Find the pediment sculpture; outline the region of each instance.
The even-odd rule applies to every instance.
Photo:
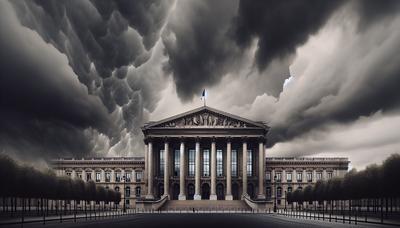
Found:
[[[229,117],[208,112],[201,112],[179,118],[174,120],[169,121],[161,125],[163,127],[200,127],[204,126],[215,127],[242,128],[250,127],[251,124]]]

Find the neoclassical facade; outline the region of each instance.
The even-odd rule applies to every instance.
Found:
[[[74,178],[80,178],[86,181],[93,180],[98,184],[121,191],[125,205],[134,206],[137,200],[155,200],[166,197],[170,200],[240,200],[245,196],[258,201],[270,202],[276,200],[279,206],[285,199],[286,193],[314,183],[319,180],[325,180],[335,177],[343,177],[347,171],[349,162],[347,158],[289,158],[285,157],[275,158],[269,157],[265,146],[269,129],[267,125],[261,122],[256,122],[205,106],[156,122],[150,122],[142,127],[145,145],[145,157],[95,158],[78,159],[66,158],[53,160],[52,165],[58,175],[68,175]]]
[[[181,200],[192,199],[196,200],[207,199],[211,200],[224,199],[228,200],[239,199],[245,194],[261,199],[265,199],[264,187],[265,153],[266,138],[269,127],[263,123],[249,120],[208,107],[204,106],[157,122],[147,123],[142,129],[144,135],[146,156],[145,161],[148,179],[147,194],[148,199],[165,195],[172,199],[177,199]]]

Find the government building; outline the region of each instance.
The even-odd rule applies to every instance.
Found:
[[[208,202],[204,205],[220,204],[239,201],[244,202],[251,208],[268,208],[274,201],[279,207],[285,204],[286,193],[315,183],[319,180],[327,180],[334,177],[342,177],[347,173],[349,162],[347,158],[310,158],[268,157],[268,151],[265,145],[268,138],[269,127],[265,123],[253,121],[206,106],[155,122],[149,122],[142,127],[145,146],[145,157],[128,157],[78,158],[64,158],[52,160],[52,165],[58,175],[66,175],[75,178],[80,178],[85,181],[92,180],[98,184],[121,192],[124,203],[127,207],[143,207],[161,209],[180,205],[193,206]]]

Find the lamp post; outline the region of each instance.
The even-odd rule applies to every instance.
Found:
[[[122,176],[123,180],[123,192],[124,190],[123,194],[124,192],[123,197],[124,195],[123,200],[123,211],[125,214],[126,210],[126,174],[125,174]]]
[[[276,183],[277,177],[275,174],[274,179],[274,187],[275,195],[274,193],[275,197],[274,202],[274,206],[273,211],[276,212],[277,210],[277,187]]]
[[[287,200],[287,191],[285,189],[285,212],[287,208],[287,206],[286,208]]]

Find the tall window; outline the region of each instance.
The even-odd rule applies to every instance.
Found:
[[[136,176],[136,182],[141,182],[142,181],[142,177],[143,175],[142,171],[137,171],[135,172]]]
[[[332,179],[333,175],[333,173],[332,172],[328,172],[327,174],[327,178],[330,179]]]
[[[188,167],[189,165],[188,170],[188,175],[190,176],[194,176],[195,174],[195,151],[194,149],[190,149],[189,151],[188,160],[188,164],[189,162]]]
[[[217,176],[219,177],[223,176],[223,154],[222,150],[218,149],[220,150],[215,151],[217,152]]]
[[[277,187],[277,196],[278,198],[282,197],[282,188],[281,187]]]
[[[159,158],[160,156],[159,163],[160,168],[159,173],[160,177],[162,177],[164,174],[165,158],[164,160],[164,150],[160,150]]]
[[[115,178],[115,182],[120,182],[121,180],[121,173],[120,172],[116,172],[115,175],[116,175]]]
[[[282,177],[282,173],[280,172],[278,172],[274,175],[276,175],[276,180],[277,182],[281,182]]]
[[[129,170],[127,173],[126,171],[126,175],[125,173],[126,177],[125,181],[127,182],[131,182],[131,173]]]
[[[321,172],[317,172],[316,175],[316,177],[317,181],[322,179],[322,173]]]
[[[231,169],[232,175],[233,177],[237,177],[238,172],[237,169],[237,150],[233,150],[231,151],[232,153],[232,165]]]
[[[130,197],[130,192],[131,194],[130,188],[128,185],[125,190],[125,197]]]
[[[265,174],[266,177],[266,181],[269,182],[271,181],[271,172],[267,171],[269,172],[266,172],[266,176]]]
[[[100,182],[101,178],[101,173],[97,172],[96,175],[96,179],[95,180],[96,182]]]
[[[203,176],[207,177],[210,176],[210,152],[207,148],[206,150],[203,150]]]
[[[180,170],[180,150],[175,150],[174,153],[174,176],[179,176]]]
[[[296,173],[297,177],[297,182],[302,182],[302,173],[303,172],[299,171]]]
[[[139,186],[135,188],[135,195],[136,197],[140,197],[141,195],[141,187]]]
[[[307,180],[308,182],[312,182],[312,172],[308,172],[307,175]]]
[[[270,187],[266,187],[266,195],[269,199],[271,196],[271,188]]]
[[[86,173],[86,181],[90,181],[92,178],[92,174],[90,173]]]
[[[291,193],[292,191],[292,187],[288,187],[287,189],[287,193]]]
[[[105,180],[106,182],[110,182],[111,180],[111,174],[108,170],[105,174]]]
[[[287,182],[292,182],[292,174],[293,173],[289,172],[287,173],[286,174],[286,178]]]
[[[252,155],[252,150],[248,150],[247,153],[247,176],[252,176],[252,164],[253,160]]]

